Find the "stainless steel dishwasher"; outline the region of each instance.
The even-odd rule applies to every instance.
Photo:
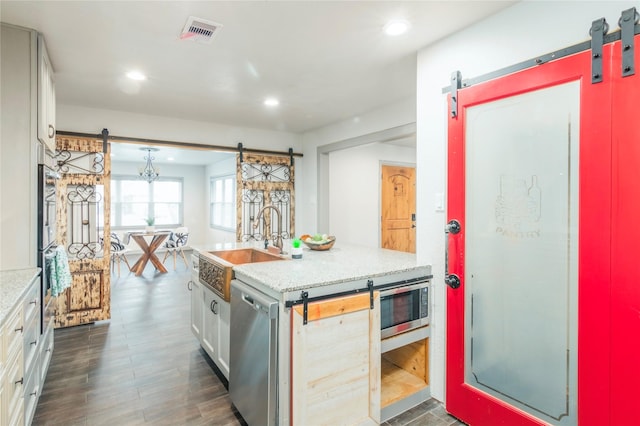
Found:
[[[231,400],[244,419],[250,426],[269,425],[276,425],[277,405],[277,337],[278,302],[255,289],[237,280],[231,281],[230,354],[229,392]]]

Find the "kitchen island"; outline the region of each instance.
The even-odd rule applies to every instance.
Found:
[[[272,375],[269,395],[263,395],[274,404],[267,424],[305,424],[313,419],[314,424],[331,423],[334,417],[342,421],[376,424],[428,398],[428,326],[421,327],[417,335],[422,343],[417,350],[420,354],[416,362],[413,348],[402,353],[400,359],[413,359],[409,363],[423,365],[418,369],[422,375],[418,391],[411,390],[412,398],[385,395],[385,378],[398,375],[387,372],[385,366],[392,363],[384,358],[385,346],[390,352],[415,341],[407,340],[409,333],[384,340],[404,342],[394,344],[380,340],[380,289],[399,283],[430,282],[431,266],[417,264],[414,254],[337,243],[330,251],[304,250],[303,259],[240,264],[233,267],[234,287],[253,290],[253,294],[275,301],[275,333],[271,336],[274,356],[263,348],[251,347],[249,342],[243,342],[242,350],[232,350],[243,320],[234,319],[234,308],[248,299],[253,303],[255,297],[241,292],[231,300],[229,337],[231,349],[228,363],[230,367],[229,388],[233,401],[238,374],[234,375],[234,357],[249,351],[276,363],[267,374]],[[254,245],[237,244],[195,248],[194,265],[196,256],[208,257],[210,251],[245,247]],[[260,302],[253,310],[260,310],[266,303]],[[256,413],[245,413],[238,408],[246,418]],[[390,360],[400,358],[394,354]],[[238,360],[237,365],[245,365]]]

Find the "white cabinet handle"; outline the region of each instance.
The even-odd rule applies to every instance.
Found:
[[[48,137],[49,138],[51,139],[52,138],[55,136],[55,129],[53,125],[49,124],[48,127],[49,132]]]

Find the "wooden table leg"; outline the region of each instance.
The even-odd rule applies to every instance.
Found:
[[[142,249],[143,253],[133,266],[131,267],[131,271],[135,272],[135,276],[141,276],[149,260],[152,262],[156,269],[165,274],[167,270],[155,254],[155,252],[160,246],[164,240],[168,237],[169,233],[163,233],[154,235],[150,244],[148,244],[144,238],[144,235],[132,235],[132,237],[140,247]]]

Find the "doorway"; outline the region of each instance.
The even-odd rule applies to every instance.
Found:
[[[381,169],[381,248],[416,253],[416,170],[413,166],[382,164]]]
[[[380,248],[380,163],[387,162],[404,165],[415,163],[415,122],[317,147],[318,194],[317,198],[317,232],[334,234],[340,242],[356,244],[376,248]]]

